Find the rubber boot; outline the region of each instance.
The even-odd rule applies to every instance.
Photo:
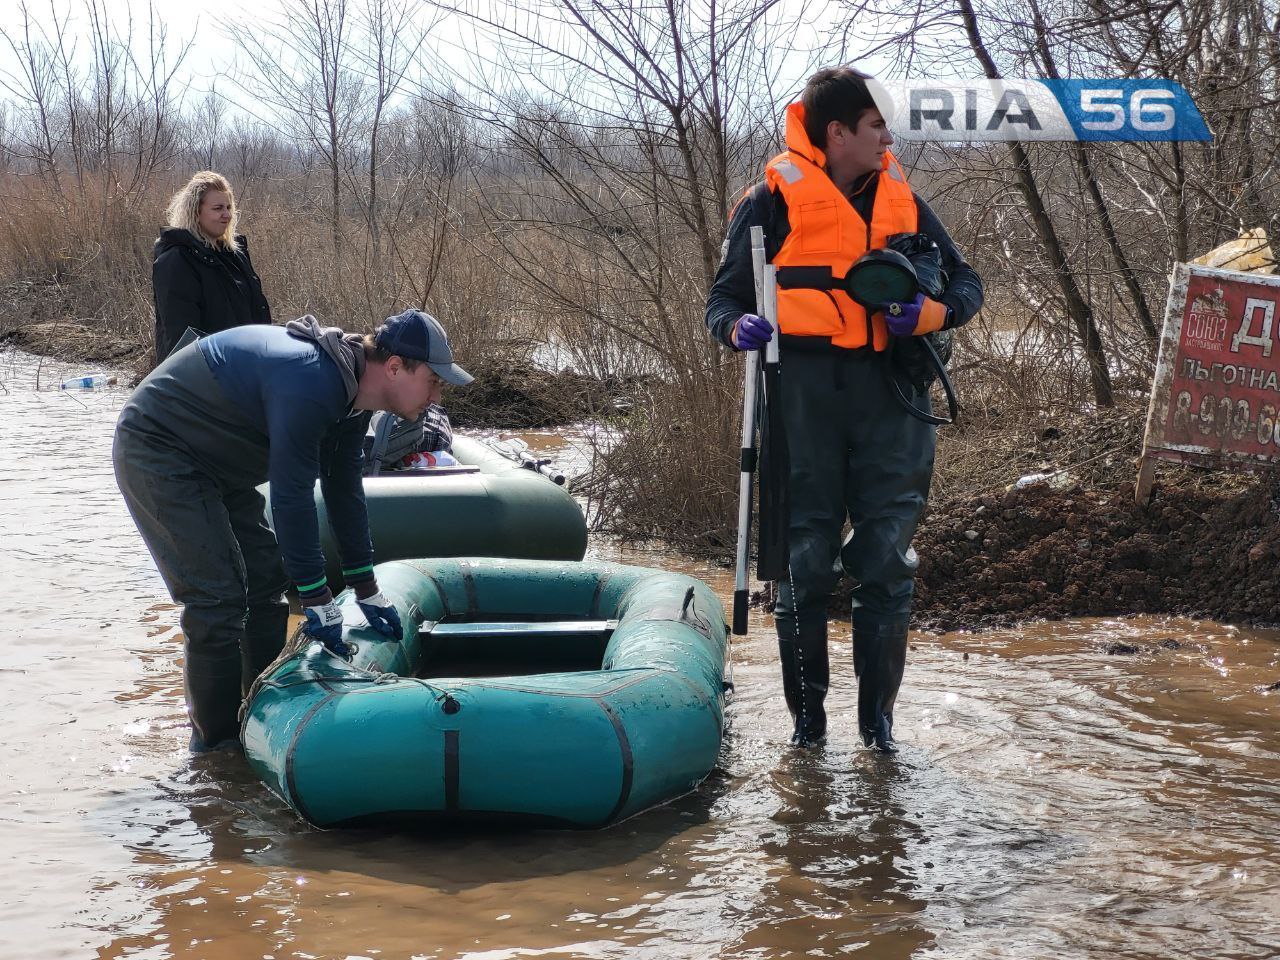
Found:
[[[779,651],[782,668],[784,696],[795,724],[790,744],[802,748],[818,744],[824,740],[827,732],[827,720],[824,703],[829,684],[829,664],[826,623],[824,619],[819,623],[802,626],[798,635],[786,639],[779,637]]]
[[[286,640],[289,609],[287,603],[282,599],[277,602],[263,604],[250,608],[241,645],[241,696],[247,695],[250,687],[262,671],[273,662],[280,653]]]
[[[202,753],[238,745],[239,731],[238,713],[241,700],[241,671],[239,663],[233,662],[192,660],[188,655],[184,669],[186,697],[192,726],[190,748],[193,753]]]
[[[883,753],[896,753],[897,747],[893,738],[893,710],[904,672],[908,640],[907,621],[861,624],[855,621],[853,632],[853,653],[855,672],[858,679],[858,710],[859,728],[865,747],[874,746]]]
[[[801,698],[801,688],[794,653],[794,646],[792,642],[780,638],[778,642],[779,658],[782,676],[784,697],[788,711],[793,720],[798,716],[802,709]],[[795,738],[793,734],[792,743],[794,744]]]

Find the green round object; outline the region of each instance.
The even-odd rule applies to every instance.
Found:
[[[869,251],[853,265],[846,277],[845,284],[849,295],[857,302],[865,307],[878,308],[889,302],[911,302],[919,291],[919,286],[915,271],[910,261],[902,254],[890,249]]]

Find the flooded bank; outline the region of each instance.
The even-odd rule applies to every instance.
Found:
[[[0,838],[9,867],[0,877],[0,958],[250,958],[785,957],[789,956],[1267,958],[1280,954],[1280,690],[1280,634],[1179,619],[1078,620],[975,634],[916,635],[896,717],[903,753],[888,759],[857,748],[847,627],[833,629],[832,733],[825,749],[790,751],[770,622],[755,613],[751,635],[733,644],[734,696],[721,764],[697,792],[600,833],[461,831],[413,835],[308,829],[256,781],[240,757],[187,755],[177,616],[114,487],[109,456],[111,431],[124,389],[59,394],[48,387],[80,371],[8,353],[0,358],[0,557],[7,589],[0,603],[0,706],[7,721],[0,747]],[[686,570],[709,580],[727,602],[731,572],[597,542],[592,555]],[[529,442],[555,451],[564,440],[528,434]]]

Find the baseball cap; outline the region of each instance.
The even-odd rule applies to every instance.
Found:
[[[424,362],[439,376],[450,384],[465,386],[475,379],[453,361],[453,356],[444,328],[433,316],[418,310],[411,309],[387,319],[375,332],[374,340],[379,347],[395,355]]]

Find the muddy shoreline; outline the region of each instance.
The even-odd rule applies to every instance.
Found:
[[[1040,620],[1131,615],[1179,615],[1245,626],[1280,626],[1280,589],[1273,574],[1280,560],[1280,470],[1234,474],[1160,463],[1150,506],[1138,507],[1134,497],[1138,455],[1145,423],[1145,404],[1131,403],[1124,407],[1027,426],[1016,439],[1007,430],[975,445],[972,435],[964,439],[979,485],[946,495],[933,494],[912,544],[919,556],[913,627],[934,632],[1003,628]],[[833,618],[848,619],[853,580],[843,579],[835,590],[828,610]],[[964,472],[946,467],[951,485],[963,487]],[[940,437],[939,460],[946,458],[949,439]],[[771,605],[767,589],[759,601]]]
[[[1273,578],[1280,552],[1280,487],[1271,478],[1256,478],[1215,490],[1188,484],[1165,484],[1147,509],[1135,504],[1132,490],[1055,489],[1043,484],[1019,490],[961,498],[935,507],[914,542],[921,559],[916,605],[920,627],[935,630],[993,628],[1031,620],[1142,614],[1175,614],[1252,626],[1280,624],[1280,594]]]
[[[1280,558],[1280,470],[1233,474],[1160,463],[1150,505],[1139,507],[1134,498],[1138,454],[1145,425],[1145,403],[1063,418],[1049,426],[1026,430],[1022,445],[992,444],[989,457],[1010,467],[995,484],[932,500],[913,543],[920,557],[916,608],[919,627],[935,631],[989,629],[1037,620],[1146,614],[1181,615],[1249,626],[1280,625],[1280,591],[1272,575]],[[833,606],[845,611],[853,582],[843,582]]]

